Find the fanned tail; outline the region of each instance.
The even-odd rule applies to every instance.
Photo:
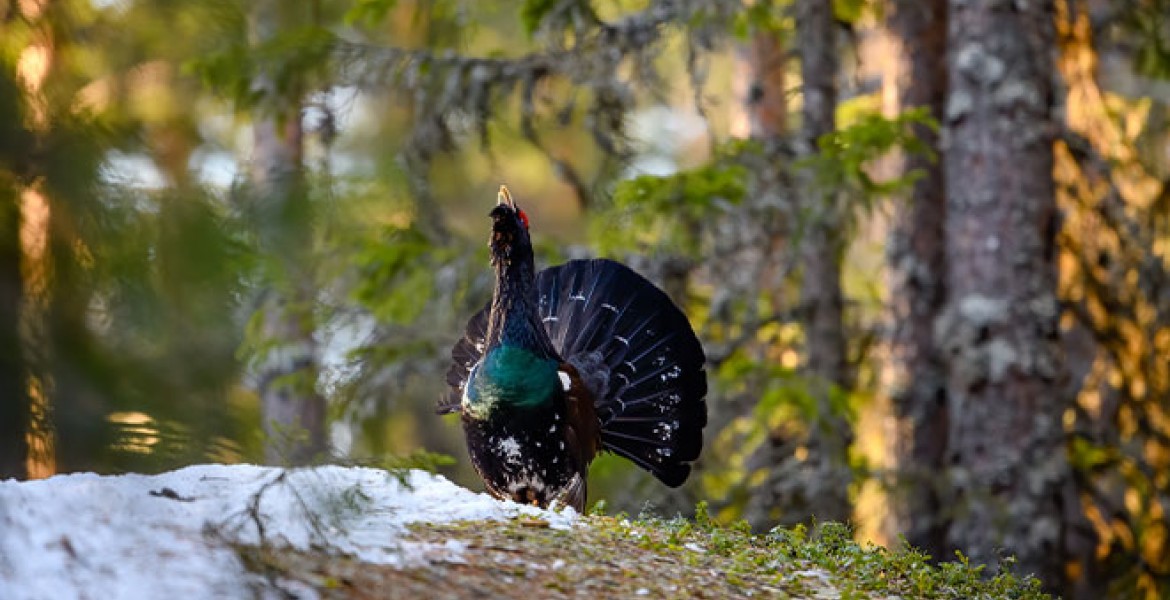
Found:
[[[680,485],[690,474],[690,463],[698,458],[702,445],[702,430],[707,420],[705,397],[707,390],[704,351],[685,316],[657,286],[622,264],[608,260],[575,260],[538,273],[539,312],[549,335],[562,357],[573,364],[594,396],[603,447],[630,460],[672,487]]]

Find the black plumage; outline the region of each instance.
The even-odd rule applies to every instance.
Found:
[[[447,382],[451,390],[439,401],[439,413],[461,412],[471,458],[491,494],[541,506],[557,500],[580,508],[584,506],[588,465],[598,451],[607,450],[627,458],[672,488],[684,483],[699,455],[706,421],[704,351],[685,316],[660,289],[624,265],[606,259],[576,260],[534,273],[526,217],[502,187],[499,204],[493,212],[492,259],[498,278],[492,302],[469,320],[464,336],[454,345]],[[555,368],[556,386],[550,387],[552,372]]]

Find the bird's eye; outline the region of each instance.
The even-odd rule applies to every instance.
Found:
[[[529,227],[529,222],[528,218],[526,214],[523,210],[517,210],[517,214],[526,229],[530,228]]]

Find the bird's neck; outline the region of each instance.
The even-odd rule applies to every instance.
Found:
[[[496,285],[492,299],[486,339],[488,349],[503,345],[525,349],[543,358],[553,358],[557,357],[539,316],[533,261],[529,259],[496,262]]]
[[[530,261],[496,261],[497,281],[491,304],[484,356],[467,388],[463,401],[465,414],[481,419],[487,419],[498,410],[536,410],[548,407],[559,387],[557,371],[560,360],[539,317],[534,269]]]

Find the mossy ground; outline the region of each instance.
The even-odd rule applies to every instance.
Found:
[[[776,531],[766,535],[753,535],[743,527],[720,528],[711,524],[701,512],[696,520],[633,520],[600,516],[585,517],[571,530],[553,530],[541,521],[475,522],[415,526],[403,541],[418,549],[445,549],[449,543],[464,549],[459,553],[422,551],[410,567],[375,566],[325,552],[298,552],[262,547],[240,547],[241,556],[264,588],[277,587],[298,597],[351,598],[611,598],[862,598],[1045,599],[1036,582],[1005,575],[990,579],[981,578],[977,568],[957,562],[932,567],[920,553],[858,547],[845,527],[829,523],[810,535],[801,529]]]

